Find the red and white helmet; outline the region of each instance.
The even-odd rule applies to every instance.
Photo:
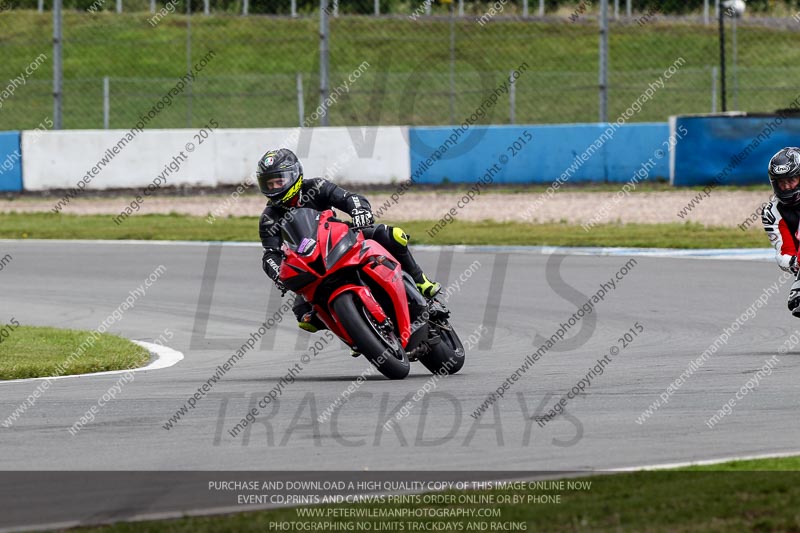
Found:
[[[794,147],[787,147],[782,149],[773,156],[770,161],[768,171],[770,180],[776,197],[780,203],[788,206],[792,206],[800,204],[800,148]],[[797,181],[797,184],[787,189],[781,187],[781,183],[788,180]]]

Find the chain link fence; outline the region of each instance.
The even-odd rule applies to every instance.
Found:
[[[374,11],[374,0],[328,5],[327,62],[321,56],[319,4],[286,0],[245,4],[240,0],[210,4],[195,0],[152,4],[149,0],[125,0],[122,13],[116,13],[117,0],[83,0],[63,13],[62,126],[70,129],[129,128],[157,104],[162,107],[148,128],[200,127],[212,118],[226,128],[289,127],[327,125],[456,125],[474,115],[478,124],[597,122],[607,101],[607,120],[664,121],[669,115],[721,111],[720,35],[712,1],[708,24],[699,2],[691,15],[666,15],[675,9],[665,2],[634,2],[629,17],[625,0],[609,3],[607,85],[603,88],[599,0],[565,4],[542,2],[546,17],[535,16],[540,2],[532,0],[527,18],[524,4],[499,1],[492,3],[379,2],[380,16],[356,14]],[[774,113],[796,97],[796,43],[800,34],[800,17],[788,3],[778,11],[746,15],[742,20],[724,16],[727,110]],[[54,74],[53,17],[48,0],[42,10],[5,1],[0,7],[0,45],[4,59],[0,67],[0,129],[33,129],[54,114]],[[321,75],[327,72],[328,100],[321,100]],[[170,94],[178,78],[192,74],[178,93]]]

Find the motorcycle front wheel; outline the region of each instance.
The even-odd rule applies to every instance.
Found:
[[[342,325],[353,341],[356,349],[362,354],[386,377],[390,379],[404,379],[410,372],[410,362],[400,342],[395,333],[377,322],[354,294],[350,292],[345,292],[334,300],[332,304],[333,309]]]

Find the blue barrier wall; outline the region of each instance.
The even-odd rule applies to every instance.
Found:
[[[771,157],[784,146],[800,146],[800,118],[750,117],[701,116],[697,117],[677,117],[674,124],[676,137],[674,174],[670,177],[673,185],[746,184],[763,184],[767,182],[767,166]]]
[[[647,123],[623,125],[589,157],[584,160],[578,159],[600,136],[607,129],[608,124],[587,124],[473,127],[454,138],[453,127],[418,127],[409,129],[412,180],[419,183],[474,182],[486,173],[488,168],[496,163],[500,169],[494,176],[495,183],[550,183],[556,180],[572,165],[569,181],[626,182],[651,158],[649,178],[669,178],[669,162],[668,145],[669,127],[667,123]],[[455,146],[450,146],[440,159],[433,161],[431,156],[450,137],[457,141]],[[523,144],[526,130],[533,138]],[[512,147],[516,140],[519,149]]]
[[[20,131],[10,131],[8,132],[0,132],[0,191],[22,191],[22,170],[20,144]]]

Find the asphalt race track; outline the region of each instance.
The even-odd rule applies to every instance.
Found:
[[[431,374],[417,362],[407,380],[389,381],[373,373],[326,422],[317,419],[369,365],[364,358],[354,359],[339,341],[299,331],[290,311],[168,430],[163,426],[282,303],[260,268],[261,247],[231,245],[4,241],[3,250],[14,258],[0,273],[0,324],[16,318],[21,324],[95,330],[160,264],[167,269],[110,330],[129,339],[149,341],[171,337],[165,344],[186,356],[168,369],[140,372],[74,436],[67,430],[119,380],[119,374],[55,380],[39,399],[8,428],[1,424],[41,382],[0,383],[0,470],[150,471],[317,471],[446,470],[511,472],[597,470],[797,450],[800,434],[796,413],[800,395],[796,380],[799,347],[779,355],[774,370],[711,429],[705,424],[778,350],[800,324],[785,309],[790,282],[783,283],[719,348],[651,417],[639,425],[636,418],[782,275],[773,262],[640,257],[585,255],[550,256],[539,253],[419,250],[418,261],[444,285],[461,280],[447,302],[463,341],[473,335],[463,372],[431,383]],[[511,373],[626,264],[627,272],[611,291],[535,363],[477,420],[470,416]],[[579,397],[569,400],[565,414],[541,427],[535,422],[613,348],[619,351]],[[232,437],[229,431],[298,363],[299,372],[245,430]],[[85,519],[56,501],[47,516],[6,515],[0,526]],[[391,428],[383,424],[427,383],[427,390]],[[618,340],[638,322],[641,329],[629,344]]]

